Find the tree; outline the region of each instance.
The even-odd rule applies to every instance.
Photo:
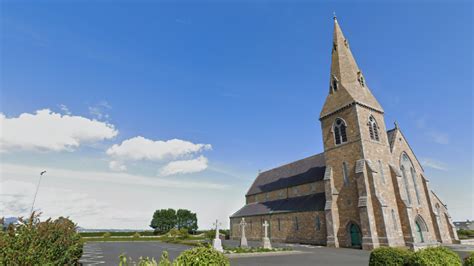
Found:
[[[177,229],[185,228],[189,231],[197,230],[197,218],[196,213],[192,213],[190,210],[184,209],[179,209],[177,212],[173,209],[162,209],[160,210],[156,210],[153,216],[150,226],[157,232],[163,233],[167,232],[173,228],[179,228]]]
[[[171,229],[175,227],[176,227],[176,211],[173,209],[162,209],[160,210],[156,210],[153,216],[150,226],[151,227],[156,231],[161,232],[167,232]]]
[[[192,213],[190,210],[184,209],[179,209],[177,212],[177,225],[178,229],[185,228],[191,231],[197,230],[197,218],[196,213]]]

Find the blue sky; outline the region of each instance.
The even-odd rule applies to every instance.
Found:
[[[331,3],[246,1],[214,2],[160,2],[146,1],[113,3],[108,1],[71,1],[66,4],[54,1],[24,2],[3,1],[1,11],[1,112],[8,119],[47,108],[53,113],[89,119],[83,124],[98,122],[94,137],[77,139],[78,145],[52,149],[48,146],[11,149],[2,153],[3,194],[15,186],[25,206],[3,206],[12,215],[22,214],[30,201],[29,192],[37,180],[36,169],[50,169],[38,196],[38,208],[46,214],[69,214],[82,227],[145,228],[154,209],[169,207],[186,207],[198,212],[201,227],[208,227],[216,217],[223,220],[243,204],[245,193],[259,169],[263,170],[321,152],[323,148],[318,117],[328,89],[334,11],[370,88],[384,108],[387,128],[397,121],[418,157],[424,164],[431,186],[445,202],[455,220],[473,218],[472,93],[472,31],[472,4],[467,2],[354,3],[339,1]],[[111,147],[138,136],[151,141],[184,140],[191,150],[159,156],[134,158],[128,153],[107,152]],[[188,173],[166,175],[161,171],[175,160],[193,164]],[[56,193],[75,196],[65,200],[62,209],[54,205]],[[126,208],[136,212],[124,216],[116,210]],[[110,161],[116,162],[115,171],[110,170]],[[102,213],[110,215],[111,219],[103,218]],[[84,204],[67,205],[67,201]]]

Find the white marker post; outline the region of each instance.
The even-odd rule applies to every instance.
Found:
[[[268,249],[272,249],[271,242],[270,243],[270,238],[268,236],[268,230],[269,224],[265,219],[265,221],[262,226],[264,227],[264,232],[265,234],[262,240],[263,244],[263,248]]]
[[[223,249],[220,237],[219,236],[219,224],[217,219],[216,218],[215,227],[215,239],[213,241],[213,248],[218,251],[221,252],[223,252]]]

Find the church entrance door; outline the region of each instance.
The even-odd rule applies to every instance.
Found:
[[[424,242],[423,234],[421,228],[421,227],[417,221],[416,224],[416,230],[419,242],[422,243]]]
[[[359,227],[355,224],[352,223],[350,226],[350,232],[351,242],[351,246],[354,247],[360,248],[361,246],[361,233]]]

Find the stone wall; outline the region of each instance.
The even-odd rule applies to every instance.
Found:
[[[264,229],[262,225],[266,219],[270,225],[269,230],[269,236],[272,241],[279,242],[309,243],[313,244],[326,245],[326,228],[324,212],[300,212],[280,214],[265,215],[245,217],[246,225],[246,236],[248,240],[261,240],[264,235]],[[230,222],[232,239],[240,239],[241,233],[240,224],[241,218],[231,218]],[[319,227],[318,224],[318,217],[319,219]]]

